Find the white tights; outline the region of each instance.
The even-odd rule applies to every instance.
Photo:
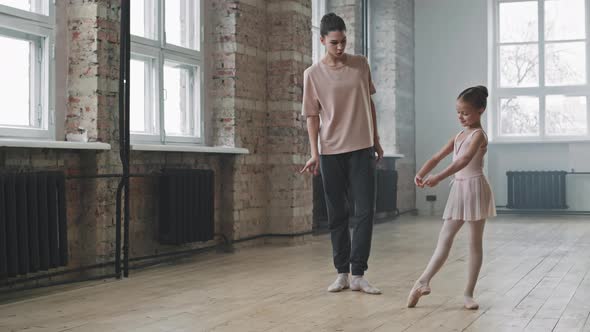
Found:
[[[465,221],[447,220],[444,223],[439,235],[437,246],[425,270],[420,277],[418,282],[423,285],[429,285],[432,278],[440,269],[448,257],[451,248],[456,234],[460,230]],[[463,295],[467,298],[473,298],[474,291],[482,264],[483,248],[483,233],[485,224],[485,220],[468,222],[470,231],[470,246],[468,268],[468,275],[467,284]]]

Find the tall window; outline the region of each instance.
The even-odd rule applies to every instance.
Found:
[[[0,0],[0,72],[2,77],[0,81],[0,137],[55,138],[55,132],[53,128],[54,117],[53,112],[54,94],[52,81],[54,66],[54,8],[53,1],[47,0]]]
[[[493,105],[491,115],[494,138],[499,141],[556,140],[590,139],[589,127],[590,122],[589,109],[590,87],[588,80],[590,76],[590,68],[588,35],[590,34],[590,0],[537,0],[515,1],[491,0],[494,4],[494,40],[492,75],[493,87],[492,96]]]
[[[202,1],[194,0],[131,0],[131,24],[132,42],[130,106],[130,127],[133,141],[159,143],[202,143],[202,90],[201,86],[202,50]]]
[[[322,18],[326,13],[326,4],[325,0],[312,0],[312,57],[313,63],[319,62],[324,54],[324,47],[320,41],[320,23]]]

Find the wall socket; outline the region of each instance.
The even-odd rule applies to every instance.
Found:
[[[427,195],[426,197],[426,201],[428,202],[432,202],[436,201],[437,197],[436,195]]]

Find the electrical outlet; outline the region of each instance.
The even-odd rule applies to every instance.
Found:
[[[435,200],[437,199],[436,195],[427,195],[426,197],[426,201],[431,202],[437,201]]]

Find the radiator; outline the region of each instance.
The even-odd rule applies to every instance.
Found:
[[[39,271],[45,271],[49,269],[68,265],[66,203],[65,196],[65,177],[63,172],[39,172],[36,173],[0,174],[0,278],[13,277]]]
[[[180,244],[201,241],[207,241],[214,238],[214,172],[210,170],[165,169],[159,179],[159,200],[160,204],[159,215],[159,241],[163,244]]]
[[[376,172],[376,179],[377,183],[376,188],[377,191],[376,196],[376,213],[385,212],[393,212],[397,211],[397,186],[398,174],[396,170],[386,170],[378,169]]]
[[[508,199],[507,208],[516,209],[567,209],[566,200],[566,176],[567,172],[563,171],[507,171],[508,189]]]
[[[397,212],[397,191],[398,173],[396,170],[382,169],[377,169],[375,177],[376,203],[375,213],[380,213]],[[329,226],[327,211],[321,174],[313,177],[313,229],[327,229]],[[354,207],[348,204],[349,213],[352,215],[354,212]]]
[[[324,193],[322,179],[321,175],[313,175],[313,207],[312,211],[313,217],[313,229],[328,229],[329,227],[326,202]]]

